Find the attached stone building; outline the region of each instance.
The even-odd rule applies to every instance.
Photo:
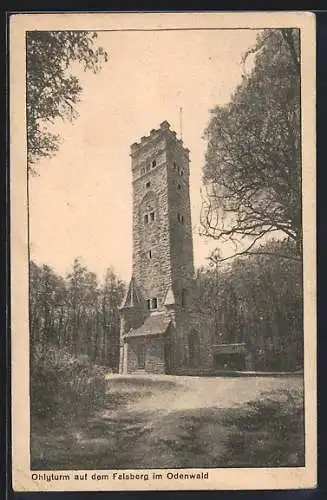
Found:
[[[189,187],[189,151],[170,129],[169,123],[165,120],[157,130],[152,130],[148,137],[142,137],[140,143],[134,143],[131,147],[133,194],[133,275],[120,308],[121,322],[120,371],[126,373],[138,370],[155,373],[209,372],[212,368],[212,338],[205,319],[194,307],[194,298],[195,292],[192,229]]]

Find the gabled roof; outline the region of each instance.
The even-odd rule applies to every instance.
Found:
[[[143,300],[139,291],[138,291],[136,286],[134,277],[132,277],[129,284],[122,302],[119,308],[121,309],[126,308],[130,308],[138,306],[143,304]]]
[[[123,336],[129,338],[132,337],[147,336],[164,334],[167,330],[171,320],[169,317],[164,314],[151,314],[139,328],[135,329],[132,328],[129,332]]]

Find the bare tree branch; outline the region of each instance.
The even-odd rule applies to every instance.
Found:
[[[264,237],[274,232],[279,232],[296,242],[297,248],[301,249],[301,168],[299,151],[300,145],[300,109],[299,76],[294,70],[294,50],[296,56],[296,33],[292,31],[266,30],[260,37],[257,44],[246,52],[243,59],[245,62],[249,54],[255,54],[255,63],[252,71],[236,90],[229,104],[212,110],[210,123],[205,133],[207,141],[206,161],[203,172],[205,187],[202,193],[201,224],[201,234],[221,241],[230,240],[234,245],[238,238],[250,237],[252,242],[249,250]],[[244,254],[244,250],[236,251],[235,255]]]

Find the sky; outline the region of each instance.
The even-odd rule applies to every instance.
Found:
[[[42,160],[38,166],[39,175],[31,178],[29,186],[30,232],[30,257],[39,264],[47,264],[63,276],[69,271],[75,257],[79,257],[83,263],[101,279],[107,267],[113,267],[122,279],[129,280],[132,264],[132,198],[130,145],[167,120],[180,138],[180,108],[182,108],[182,134],[185,147],[190,148],[190,185],[195,267],[207,264],[210,252],[217,247],[217,242],[200,236],[201,182],[206,144],[203,135],[210,118],[210,109],[228,103],[235,88],[241,81],[243,68],[240,60],[245,51],[254,44],[258,31],[240,30],[126,32],[99,32],[97,43],[107,50],[110,58],[97,75],[74,68],[83,88],[82,101],[78,106],[79,117],[72,123],[59,121],[51,130],[60,133],[63,139],[59,152],[51,159]],[[230,249],[226,244],[220,247],[223,256],[229,255]]]

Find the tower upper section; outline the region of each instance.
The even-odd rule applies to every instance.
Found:
[[[142,137],[139,143],[134,143],[131,147],[133,190],[133,275],[150,310],[159,309],[163,307],[167,289],[170,287],[175,296],[177,304],[183,305],[194,273],[192,230],[189,187],[189,150],[184,147],[182,140],[178,139],[175,132],[171,130],[168,122],[164,121],[157,130],[151,130],[150,135],[146,137]]]
[[[179,161],[179,165],[180,169],[184,168],[184,172],[188,177],[189,171],[189,150],[183,146],[183,141],[178,139],[175,131],[170,130],[170,125],[166,120],[160,124],[160,129],[152,129],[149,136],[143,136],[140,141],[132,144],[131,149],[132,164],[133,182],[143,176],[145,176],[155,168],[169,161]]]

